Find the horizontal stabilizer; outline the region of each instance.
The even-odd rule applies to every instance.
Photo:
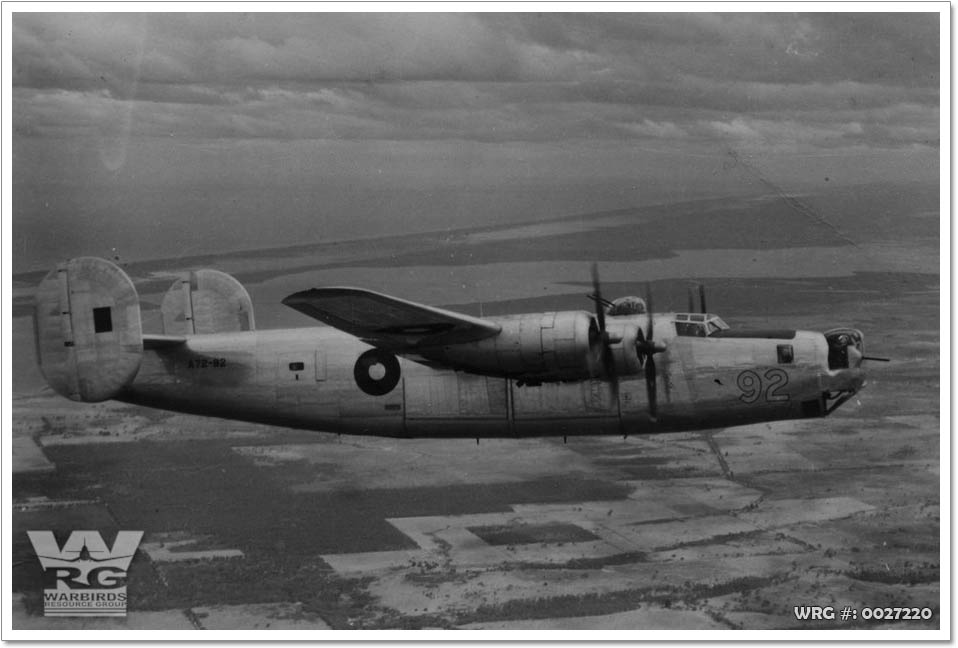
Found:
[[[356,288],[331,287],[306,290],[287,296],[282,303],[304,314],[357,337],[372,345],[400,352],[443,345],[471,342],[499,334],[501,327],[493,322]]]

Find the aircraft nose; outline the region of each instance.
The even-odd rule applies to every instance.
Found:
[[[823,385],[828,397],[837,399],[837,404],[831,407],[831,411],[861,389],[866,381],[862,365],[864,358],[864,346],[863,335],[860,330],[849,328],[837,328],[823,333],[827,346],[828,356],[827,360],[828,370],[823,377]]]

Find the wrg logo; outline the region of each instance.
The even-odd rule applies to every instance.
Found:
[[[28,535],[47,577],[47,584],[52,578],[56,587],[44,589],[44,616],[125,616],[127,604],[127,570],[143,535],[143,531],[119,531],[111,549],[106,544],[98,531],[73,531],[61,548],[52,531],[27,531]]]

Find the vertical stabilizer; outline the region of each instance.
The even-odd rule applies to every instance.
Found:
[[[165,335],[187,335],[247,331],[255,330],[251,298],[240,282],[228,274],[213,269],[203,269],[190,272],[188,276],[176,280],[164,296],[161,307]]]
[[[38,359],[41,371],[52,388],[62,395],[77,401],[96,402],[110,399],[134,379],[139,369],[143,351],[139,299],[132,281],[119,267],[109,261],[92,257],[80,257],[60,264],[43,279],[37,288],[34,320]]]

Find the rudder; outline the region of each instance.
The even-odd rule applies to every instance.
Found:
[[[115,264],[96,257],[80,257],[61,263],[42,280],[37,289],[34,320],[37,356],[41,372],[51,387],[61,395],[76,401],[97,402],[112,398],[134,379],[139,369],[143,353],[141,319],[138,295],[130,278]]]

